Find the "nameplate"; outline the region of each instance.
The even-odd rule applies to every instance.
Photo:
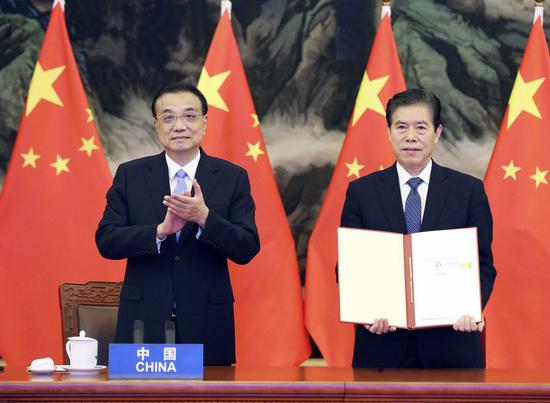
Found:
[[[203,344],[109,344],[109,379],[172,379],[203,380]]]

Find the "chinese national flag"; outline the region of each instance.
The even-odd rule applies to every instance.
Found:
[[[63,341],[59,297],[59,285],[64,282],[86,282],[92,280],[120,280],[123,265],[103,260],[96,249],[94,238],[95,231],[104,206],[104,197],[110,183],[111,176],[81,82],[66,29],[62,2],[57,0],[54,4],[44,40],[30,85],[27,100],[0,200],[0,292],[2,299],[0,306],[0,353],[10,366],[29,365],[32,359],[49,356],[57,363],[62,363]]]
[[[328,364],[332,366],[344,367],[351,365],[354,339],[354,325],[340,323],[338,286],[336,282],[335,268],[337,263],[337,230],[348,184],[353,180],[379,169],[387,168],[395,159],[390,145],[385,117],[385,107],[388,101],[394,94],[405,90],[405,84],[391,26],[389,7],[383,6],[382,19],[377,31],[346,136],[317,221],[309,242],[307,261],[305,300],[306,316],[306,326]]]
[[[498,136],[485,178],[485,184],[494,217],[494,238],[493,249],[498,276],[492,295],[485,313],[487,320],[486,348],[487,352],[487,366],[491,368],[550,368],[550,324],[547,319],[550,305],[550,276],[547,270],[550,260],[550,191],[548,175],[550,164],[550,58],[540,16],[533,25]]]
[[[225,11],[222,16],[216,30],[202,70],[198,86],[207,98],[209,106],[207,132],[202,145],[209,154],[226,159],[245,168],[249,174],[253,198],[256,204],[256,220],[262,247],[258,255],[245,267],[230,263],[230,275],[235,294],[236,346],[237,364],[247,366],[289,366],[298,365],[310,356],[310,344],[303,320],[303,305],[297,259],[293,240],[267,153],[231,24],[229,12]]]

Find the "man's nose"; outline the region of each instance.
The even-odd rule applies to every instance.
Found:
[[[405,140],[408,141],[415,141],[416,139],[416,132],[414,128],[410,128],[406,131],[405,136]]]
[[[187,127],[185,120],[181,116],[177,116],[173,126],[174,130],[185,130]]]

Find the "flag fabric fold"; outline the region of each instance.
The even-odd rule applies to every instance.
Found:
[[[550,300],[550,276],[546,272],[550,256],[550,188],[548,184],[548,172],[550,168],[550,137],[547,129],[550,124],[550,62],[546,40],[541,20],[542,6],[538,17],[533,24],[519,69],[484,180],[494,218],[494,234],[493,253],[498,274],[490,301],[485,311],[487,320],[486,351],[488,368],[515,368],[550,369],[550,348],[547,343],[550,336],[550,324],[545,320]]]
[[[310,238],[307,259],[305,301],[306,326],[329,366],[345,367],[351,365],[353,352],[354,328],[352,324],[345,324],[339,321],[339,297],[335,271],[337,260],[337,230],[348,184],[351,181],[374,171],[388,167],[395,159],[391,150],[385,117],[385,107],[388,100],[396,93],[406,89],[391,25],[389,7],[384,5],[381,21],[377,31],[344,142],[341,150],[316,224]]]
[[[296,366],[309,357],[310,349],[309,339],[303,321],[303,302],[295,246],[268,156],[231,23],[229,12],[225,10],[217,27],[200,76],[198,87],[206,96],[209,106],[206,135],[203,141],[205,151],[214,156],[226,159],[245,168],[249,174],[252,194],[256,204],[256,220],[261,243],[261,252],[245,267],[230,263],[230,274],[235,297],[236,346],[237,366]]]
[[[86,282],[92,280],[116,281],[121,279],[123,266],[120,262],[108,262],[101,258],[95,246],[94,234],[104,206],[105,194],[110,184],[111,176],[80,78],[67,32],[62,0],[54,2],[49,23],[30,84],[27,100],[13,150],[0,200],[0,284],[3,302],[0,306],[0,353],[10,366],[29,365],[32,359],[49,356],[57,363],[62,363],[63,341],[59,297],[59,285],[64,282]]]

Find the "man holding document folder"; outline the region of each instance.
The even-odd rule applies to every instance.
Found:
[[[349,184],[341,219],[341,227],[393,232],[405,234],[428,231],[476,227],[478,239],[480,290],[482,308],[488,302],[496,275],[491,249],[492,235],[492,218],[488,200],[481,181],[473,177],[439,165],[432,161],[431,156],[443,130],[440,120],[441,106],[436,96],[421,89],[410,89],[394,96],[388,103],[386,111],[390,142],[397,161],[392,167],[373,173]],[[353,362],[353,367],[400,368],[485,368],[485,360],[480,335],[484,327],[483,321],[477,323],[472,312],[464,312],[453,326],[433,327],[414,330],[396,329],[383,317],[376,318],[371,325],[356,326],[356,333]]]

